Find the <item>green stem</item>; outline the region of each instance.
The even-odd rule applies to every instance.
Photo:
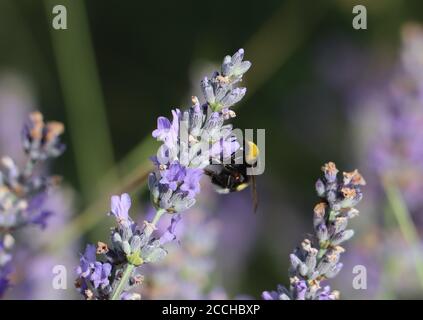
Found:
[[[419,281],[421,286],[423,287],[423,260],[419,252],[415,251],[418,247],[420,242],[417,230],[412,220],[409,212],[400,192],[393,182],[388,179],[382,179],[382,182],[387,199],[390,206],[393,214],[396,219],[402,234],[409,246],[413,251],[413,256],[416,270]]]
[[[154,231],[157,224],[161,217],[166,211],[167,210],[162,209],[158,209],[152,221],[148,224],[147,223],[144,230],[144,234],[148,237],[146,238],[149,239],[151,235]]]
[[[112,294],[111,300],[120,300],[120,297],[126,285],[129,281],[129,279],[135,267],[133,264],[130,264],[128,263],[123,273],[122,277],[119,282],[117,286],[114,290]]]

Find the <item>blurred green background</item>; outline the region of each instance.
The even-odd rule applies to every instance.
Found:
[[[275,287],[276,283],[287,283],[288,254],[311,229],[311,213],[316,200],[314,184],[322,164],[330,160],[346,170],[354,169],[360,163],[349,142],[352,124],[339,93],[321,79],[319,60],[324,54],[337,58],[337,43],[349,43],[358,48],[383,51],[387,60],[394,59],[398,47],[401,25],[408,21],[423,21],[423,2],[394,0],[374,1],[325,0],[315,1],[154,1],[0,0],[0,73],[15,73],[30,85],[36,105],[48,118],[63,121],[67,129],[64,139],[68,147],[65,155],[54,164],[54,169],[75,192],[75,216],[80,218],[57,232],[57,239],[46,245],[46,250],[56,250],[69,241],[79,239],[94,241],[107,236],[110,221],[103,218],[108,206],[109,196],[114,192],[130,190],[138,201],[138,212],[145,211],[148,194],[142,179],[149,168],[148,157],[154,153],[157,146],[151,137],[158,115],[169,115],[172,107],[189,107],[191,94],[198,92],[198,84],[205,70],[210,71],[210,65],[218,65],[223,57],[243,47],[253,66],[245,77],[246,97],[237,108],[236,128],[266,128],[266,173],[258,179],[260,207],[254,223],[260,226],[256,238],[242,266],[231,271],[240,279],[228,285],[229,294],[245,293],[258,297],[261,291]],[[368,12],[368,30],[353,30],[352,25],[352,7],[357,4],[366,5]],[[51,8],[57,4],[65,5],[68,12],[67,30],[53,30]],[[245,201],[249,201],[249,193],[244,192]]]

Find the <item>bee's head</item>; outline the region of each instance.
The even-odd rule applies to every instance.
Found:
[[[254,165],[257,162],[259,154],[259,149],[256,144],[251,141],[246,141],[245,146],[245,159],[246,163],[250,165]]]

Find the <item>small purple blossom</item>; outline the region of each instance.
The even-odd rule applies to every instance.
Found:
[[[111,209],[110,213],[115,217],[119,224],[127,224],[132,222],[132,221],[129,216],[129,210],[131,206],[131,200],[128,194],[125,193],[120,196],[112,196],[111,199]]]
[[[38,225],[44,230],[47,226],[47,221],[53,214],[53,212],[49,210],[43,210],[38,214],[33,217],[31,221],[34,224]]]
[[[80,264],[77,268],[76,271],[77,275],[86,278],[90,276],[91,270],[93,268],[94,264],[96,261],[96,248],[94,245],[88,244],[86,247],[84,254],[81,256],[80,260]]]
[[[179,121],[181,113],[179,109],[174,109],[176,110],[172,110],[172,114],[173,118],[172,122],[165,117],[159,117],[157,121],[157,128],[152,132],[152,136],[158,140],[164,142],[166,146],[172,147],[177,141],[178,134],[179,130]]]
[[[179,185],[184,179],[187,173],[187,170],[181,164],[177,162],[172,162],[167,169],[160,171],[161,178],[159,182],[163,185],[165,185],[169,187],[172,191],[175,191]]]
[[[94,288],[98,288],[101,285],[103,287],[107,286],[109,283],[109,277],[111,273],[112,266],[108,263],[95,262],[94,265],[94,269],[92,272],[90,279],[94,284]]]
[[[176,214],[172,216],[171,222],[169,226],[166,230],[160,237],[160,242],[162,245],[173,241],[176,239],[176,229],[182,218],[180,214]]]
[[[194,198],[200,191],[200,180],[202,176],[203,172],[203,170],[199,169],[195,169],[189,168],[186,170],[186,174],[184,178],[182,186],[181,185],[181,190],[188,193],[188,197],[190,198]]]
[[[275,291],[264,291],[262,294],[262,299],[265,300],[279,300],[279,296],[277,292]]]
[[[157,121],[157,129],[156,129],[152,132],[152,136],[155,138],[156,138],[161,141],[164,141],[168,135],[171,129],[172,128],[171,123],[166,117],[159,117]]]

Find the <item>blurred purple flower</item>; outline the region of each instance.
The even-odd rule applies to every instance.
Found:
[[[11,263],[8,263],[0,267],[0,297],[2,297],[6,291],[10,286],[10,283],[9,276],[12,271],[12,268]]]
[[[174,214],[176,215],[172,215],[171,223],[164,233],[160,236],[160,242],[162,245],[170,242],[175,240],[177,236],[176,235],[176,228],[177,226],[181,220],[181,215],[179,214]]]

